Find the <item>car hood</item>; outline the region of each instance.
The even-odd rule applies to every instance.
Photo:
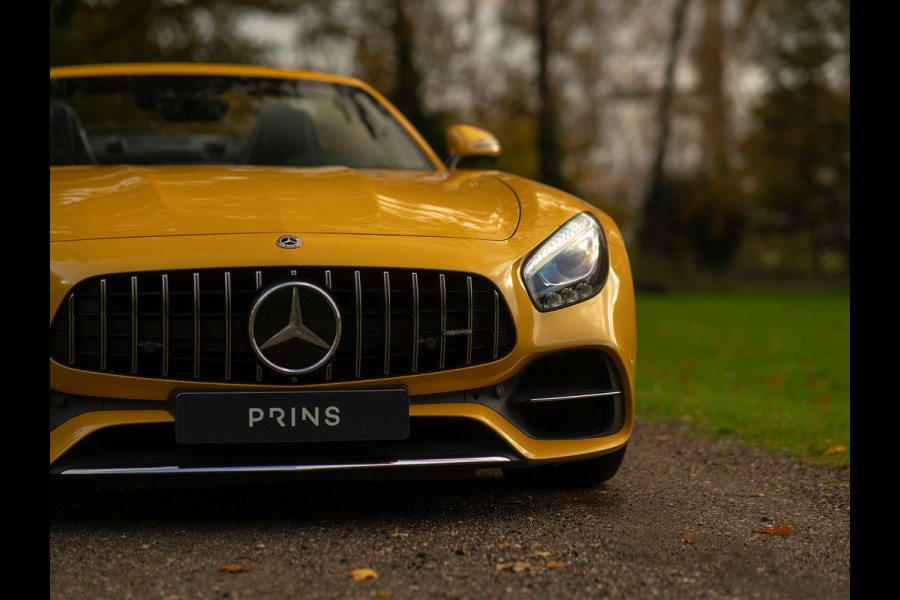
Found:
[[[50,182],[50,241],[137,237],[257,233],[322,233],[446,237],[491,240],[509,239],[519,225],[520,209],[516,194],[491,172],[458,172],[416,173],[355,170],[341,167],[305,168],[218,167],[114,167],[52,168]]]

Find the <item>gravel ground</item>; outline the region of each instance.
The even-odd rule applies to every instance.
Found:
[[[49,597],[53,599],[256,600],[291,598],[437,598],[477,600],[495,598],[695,598],[838,599],[850,597],[850,471],[803,466],[791,458],[729,441],[711,441],[688,435],[679,425],[639,423],[618,476],[596,489],[558,491],[513,487],[495,470],[462,479],[350,482],[327,482],[222,488],[80,491],[51,488]]]

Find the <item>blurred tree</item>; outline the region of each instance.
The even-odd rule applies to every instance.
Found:
[[[575,2],[560,0],[533,0],[529,2],[508,0],[502,4],[501,21],[506,47],[515,48],[521,40],[529,50],[530,58],[523,57],[517,69],[506,72],[518,74],[518,85],[511,86],[504,106],[499,108],[506,113],[503,119],[521,136],[516,138],[516,163],[535,165],[530,171],[520,173],[573,193],[579,193],[575,181],[590,178],[590,152],[600,141],[603,98],[602,71],[603,41],[608,33],[604,15],[615,10],[615,5],[590,2]],[[532,121],[527,126],[523,121],[523,117]],[[508,156],[503,164],[513,163]],[[527,147],[529,156],[519,156],[524,153]]]
[[[683,34],[685,13],[689,0],[676,0],[671,21],[671,31],[667,50],[663,84],[659,96],[659,106],[657,116],[658,135],[643,207],[643,221],[640,240],[643,251],[649,254],[659,254],[664,250],[666,233],[669,228],[669,217],[667,207],[663,204],[664,192],[664,169],[666,154],[668,148],[672,117],[671,110],[675,89],[675,72],[681,48]]]
[[[443,129],[437,121],[435,116],[427,114],[423,104],[422,93],[422,77],[415,61],[416,46],[415,29],[408,12],[407,4],[402,0],[391,0],[393,15],[391,28],[394,44],[395,81],[390,94],[391,100],[438,153],[442,156],[446,156],[446,149]],[[421,2],[416,6],[420,10],[424,9]]]
[[[300,51],[300,68],[341,72],[361,78],[385,95],[412,123],[439,154],[445,155],[444,123],[439,113],[426,109],[424,98],[425,79],[422,64],[432,67],[440,63],[434,49],[442,47],[438,37],[433,44],[425,36],[438,29],[442,14],[437,0],[294,0],[294,16],[298,19],[299,27],[296,43]],[[344,55],[351,55],[352,66],[343,68],[323,49],[342,50]]]
[[[495,7],[471,0],[449,3],[439,0],[298,0],[300,28],[297,42],[304,68],[335,70],[335,57],[320,49],[352,49],[353,73],[379,89],[407,116],[439,154],[445,155],[445,128],[459,119],[485,128],[498,135],[505,150],[499,167],[567,189],[574,187],[562,174],[562,162],[573,144],[584,150],[596,139],[597,119],[585,118],[599,103],[582,101],[560,114],[558,102],[564,93],[591,94],[598,78],[595,68],[597,47],[588,52],[575,46],[587,36],[572,35],[573,31],[588,32],[596,22],[594,3],[539,0],[501,3],[498,21],[482,18]],[[485,39],[496,36],[503,40],[492,52],[503,50],[500,54],[480,55]],[[553,78],[552,67],[565,69],[567,76],[563,86]],[[565,122],[567,135],[558,135],[558,121]],[[533,60],[523,57],[531,51]]]
[[[715,178],[728,177],[730,164],[727,142],[727,111],[724,84],[724,66],[725,38],[726,34],[722,16],[722,0],[705,0],[702,9],[700,30],[693,54],[693,64],[697,72],[698,79],[697,94],[698,98],[701,128],[702,171]]]
[[[768,89],[753,112],[754,128],[743,143],[744,179],[753,203],[756,229],[779,238],[792,256],[781,256],[781,262],[806,263],[816,274],[836,269],[826,260],[836,254],[842,259],[836,268],[849,271],[850,249],[850,113],[849,40],[850,18],[849,0],[784,0],[763,3],[753,48],[768,79]]]
[[[849,265],[849,0],[744,0],[731,3],[732,14],[730,24],[724,19],[724,0],[701,0],[691,20],[685,10],[688,0],[675,0],[665,79],[660,93],[659,136],[645,196],[641,248],[647,254],[663,254],[720,272],[730,267],[746,235],[753,236],[756,249],[775,232],[783,246],[793,252],[803,248],[802,260],[794,260],[795,267],[805,261],[817,272],[822,271],[822,259],[840,248]],[[740,140],[728,113],[741,100],[727,85],[744,82],[726,80],[728,69],[743,74],[763,74],[766,78],[756,109],[745,114]],[[671,121],[684,122],[696,122],[694,138],[682,139],[696,145],[698,159],[693,167],[678,171],[666,168],[666,154]],[[674,70],[682,28],[696,27],[689,64],[692,85],[674,86]],[[747,116],[752,127],[747,134]]]
[[[556,124],[558,118],[555,95],[550,78],[550,63],[551,44],[550,33],[552,22],[558,15],[558,4],[550,0],[535,0],[536,4],[537,81],[537,95],[539,103],[538,114],[538,145],[540,161],[540,180],[549,185],[560,188],[566,188],[560,166],[560,152]]]
[[[50,0],[50,65],[144,61],[254,62],[263,48],[252,43],[238,33],[236,24],[246,11],[263,9],[272,12],[283,12],[292,6],[290,0],[193,0],[189,2],[173,0]]]
[[[699,265],[720,274],[730,266],[739,247],[746,222],[745,206],[735,184],[731,156],[733,149],[725,84],[726,42],[733,42],[723,20],[723,0],[704,0],[700,8],[698,33],[691,57],[691,65],[696,74],[696,87],[691,94],[699,126],[699,165],[695,172],[681,175],[663,187],[664,196],[662,203],[670,208],[663,211],[671,217],[671,235],[677,238],[676,243]]]

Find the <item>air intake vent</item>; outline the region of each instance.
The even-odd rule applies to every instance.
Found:
[[[494,361],[510,353],[515,343],[515,331],[507,305],[491,282],[480,276],[456,272],[302,267],[282,268],[149,272],[110,275],[83,281],[65,298],[50,328],[50,355],[56,362],[77,369],[146,378],[249,384],[300,385],[375,379],[455,369]],[[342,325],[338,348],[327,364],[302,376],[278,373],[259,362],[248,339],[248,317],[257,295],[271,286],[284,281],[306,281],[326,290],[339,308]]]

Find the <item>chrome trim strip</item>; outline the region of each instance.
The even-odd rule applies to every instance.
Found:
[[[82,468],[65,470],[60,474],[65,476],[88,475],[179,474],[222,473],[277,472],[301,472],[371,468],[416,467],[459,465],[500,464],[513,462],[510,458],[503,456],[494,456],[490,456],[433,459],[399,459],[391,461],[372,463],[351,463],[320,465],[283,465],[185,468],[174,466],[135,468],[111,468],[101,469]]]
[[[391,300],[390,279],[388,270],[383,272],[384,290],[384,320],[385,329],[384,336],[385,340],[384,345],[384,375],[389,375],[390,369],[390,354],[391,320]]]
[[[471,365],[471,359],[473,340],[473,336],[471,333],[473,331],[474,317],[474,306],[473,283],[471,276],[467,276],[466,281],[467,279],[467,328],[470,333],[467,339],[466,356],[466,365]]]
[[[74,306],[75,298],[75,294],[70,294],[68,301],[68,350],[69,364],[74,366],[75,360],[75,325],[74,321],[75,317],[75,311]]]
[[[169,283],[167,274],[162,274],[161,280],[162,292],[162,314],[163,321],[162,326],[163,344],[162,377],[168,376],[169,354],[170,348],[169,339],[170,327],[169,310],[170,306],[169,301]]]
[[[136,275],[131,277],[131,373],[136,375],[137,371],[138,343],[138,284]]]
[[[553,396],[532,398],[528,401],[532,402],[547,402],[567,400],[576,399],[593,398],[608,397],[622,394],[622,391],[611,391],[607,392],[602,392],[586,394],[579,394],[560,396]]]
[[[356,313],[355,356],[355,377],[360,379],[361,369],[361,357],[362,335],[362,299],[361,278],[360,273],[357,269],[354,274]]]
[[[441,332],[447,331],[447,298],[446,279],[444,274],[440,272],[439,277],[440,309],[440,326]],[[444,369],[445,364],[446,342],[446,336],[441,335],[440,341],[439,360],[438,369]]]
[[[232,285],[230,271],[224,272],[225,318],[225,372],[224,376],[226,381],[231,380],[232,356]]]
[[[413,314],[413,338],[412,361],[412,374],[417,372],[419,337],[419,290],[417,273],[413,272],[412,275]]]
[[[200,292],[199,273],[194,271],[193,276],[193,330],[194,334],[193,363],[193,376],[195,379],[199,378],[200,348]]]
[[[100,280],[100,370],[106,370],[107,348],[107,328],[107,280],[104,278]]]

